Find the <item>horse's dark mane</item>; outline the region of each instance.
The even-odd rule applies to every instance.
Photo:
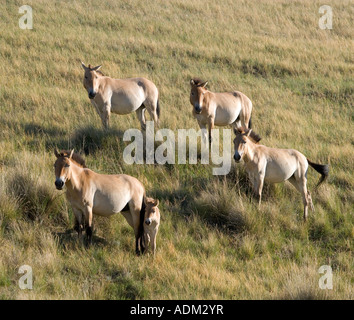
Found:
[[[262,138],[256,133],[252,130],[250,133],[249,138],[250,138],[256,143],[258,143]],[[248,134],[251,129],[250,128],[246,128],[248,129],[245,129],[245,134]]]
[[[99,70],[96,70],[97,73],[103,76],[105,75]],[[92,69],[90,64],[89,63],[88,67],[92,72],[93,67]]]
[[[252,129],[248,128],[241,128],[236,130],[238,131],[238,132],[242,134],[246,134],[245,135],[249,133],[250,132],[249,139],[250,137],[251,139],[254,143],[258,143],[262,138],[256,133],[252,130],[251,133],[250,130]]]
[[[203,79],[198,78],[194,78],[192,79],[197,87],[198,86],[199,86],[205,82],[206,81],[201,80]]]
[[[101,75],[104,76],[104,74],[99,70],[96,71],[96,72]]]
[[[202,83],[204,83],[202,82],[204,81],[199,78],[194,78],[192,79],[196,85],[198,85]]]
[[[77,163],[77,164],[83,168],[86,168],[85,160],[79,154],[74,152],[71,159]],[[61,150],[59,153],[61,157],[69,157],[71,152],[71,150]]]

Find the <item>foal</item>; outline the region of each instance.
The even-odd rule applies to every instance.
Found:
[[[314,209],[310,193],[307,189],[307,176],[308,164],[322,175],[315,189],[327,178],[329,171],[328,165],[315,164],[306,158],[303,154],[296,150],[292,149],[284,149],[270,148],[257,143],[262,139],[250,129],[242,129],[234,130],[236,136],[234,143],[235,150],[234,157],[235,161],[240,162],[242,158],[245,163],[246,170],[255,192],[259,198],[259,205],[260,207],[262,190],[264,181],[272,183],[279,183],[287,180],[301,193],[304,206],[304,220],[306,221],[308,214],[308,204],[314,212]]]
[[[159,200],[156,200],[152,198],[146,198],[145,203],[146,206],[145,215],[144,235],[145,239],[145,248],[147,251],[150,245],[151,245],[154,256],[155,255],[156,247],[156,238],[158,231],[160,223],[160,212],[158,207],[159,203]]]

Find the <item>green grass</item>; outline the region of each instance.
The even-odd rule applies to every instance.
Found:
[[[314,1],[191,1],[151,1],[143,4],[139,1],[73,2],[27,1],[33,8],[34,30],[21,30],[18,26],[20,1],[6,2],[0,12],[0,107],[0,299],[353,299],[354,178],[353,169],[354,150],[353,129],[354,81],[352,7],[349,1],[327,1],[333,10],[333,30],[320,30],[318,25],[320,1]],[[195,76],[208,80],[212,91],[241,90],[253,101],[253,128],[263,137],[262,144],[275,147],[296,148],[313,161],[331,164],[329,180],[312,197],[317,212],[309,212],[309,222],[303,224],[301,196],[288,184],[266,186],[260,211],[252,195],[242,164],[234,165],[226,177],[212,176],[212,165],[126,165],[122,157],[125,144],[122,140],[124,130],[140,127],[136,115],[111,117],[111,130],[103,132],[99,117],[89,102],[82,81],[81,61],[102,66],[103,73],[118,78],[144,76],[154,81],[160,92],[161,128],[198,128],[189,104],[189,79]],[[162,219],[158,239],[156,256],[135,257],[133,231],[120,214],[108,219],[96,217],[94,243],[89,249],[79,244],[71,230],[73,223],[73,213],[63,194],[54,188],[54,148],[73,148],[84,155],[89,168],[101,173],[125,173],[135,176],[143,182],[149,195],[160,199]],[[25,263],[33,268],[33,290],[20,290],[18,268]],[[333,290],[320,290],[318,284],[321,275],[317,271],[324,264],[333,268]],[[319,175],[311,168],[308,174],[310,191],[315,185]]]

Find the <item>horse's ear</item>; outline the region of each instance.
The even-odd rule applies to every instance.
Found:
[[[81,60],[81,64],[84,70],[88,69],[87,68],[83,62]]]
[[[102,66],[103,65],[98,65],[100,66],[97,66],[91,69],[94,71],[95,71],[99,70]]]
[[[57,158],[61,157],[60,156],[60,154],[57,149],[54,149],[54,153]]]
[[[208,82],[209,81],[206,81],[199,86],[205,88],[207,86]]]
[[[190,85],[193,86],[195,86],[196,85],[194,80],[192,78],[190,81]]]
[[[71,159],[74,153],[74,149],[72,149],[70,153],[69,158]]]
[[[247,133],[246,134],[247,137],[249,137],[252,131],[252,129],[249,129]]]
[[[159,205],[159,201],[157,198],[154,202],[154,206],[158,207],[157,206]]]

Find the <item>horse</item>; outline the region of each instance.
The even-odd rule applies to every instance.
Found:
[[[208,125],[209,133],[209,142],[211,142],[211,130],[216,126],[226,126],[231,124],[235,127],[239,128],[242,126],[246,128],[251,127],[251,122],[252,102],[246,95],[238,91],[219,93],[212,92],[206,89],[208,81],[204,82],[198,78],[190,79],[191,90],[190,93],[190,102],[193,107],[193,116],[197,119],[200,129],[205,129]],[[206,142],[206,134],[204,138]]]
[[[72,207],[75,218],[75,225],[74,229],[78,232],[79,239],[82,238],[82,232],[85,226],[88,243],[92,243],[92,235],[93,215],[108,217],[114,214],[121,212],[130,226],[134,229],[136,254],[144,253],[144,220],[146,212],[145,200],[146,200],[144,185],[137,179],[131,176],[124,174],[111,175],[99,174],[87,168],[83,158],[72,150],[71,151],[63,150],[59,152],[55,149],[54,153],[57,158],[54,165],[56,178],[55,183],[56,189],[61,190],[66,186],[66,196]]]
[[[311,195],[307,188],[307,171],[309,165],[322,175],[315,188],[315,190],[323,183],[328,176],[329,172],[329,166],[313,163],[297,150],[291,149],[286,149],[270,148],[260,144],[261,137],[250,129],[244,128],[234,129],[236,136],[234,140],[235,153],[234,154],[234,161],[239,162],[243,159],[245,167],[254,190],[259,200],[258,207],[260,207],[262,190],[264,181],[272,183],[279,183],[287,180],[301,193],[304,207],[304,219],[306,222],[308,215],[308,205],[314,211]]]
[[[159,203],[159,200],[147,197],[145,203],[146,207],[145,216],[144,224],[145,222],[144,231],[145,247],[147,251],[151,245],[151,247],[154,255],[155,255],[156,249],[156,238],[158,231],[160,223],[160,212],[158,207]]]
[[[103,126],[106,130],[109,126],[110,112],[122,115],[131,113],[135,111],[140,122],[142,131],[146,129],[145,110],[149,112],[151,118],[157,123],[160,115],[159,96],[158,90],[155,84],[149,80],[142,77],[138,78],[114,79],[106,76],[100,71],[101,65],[92,68],[90,64],[87,68],[81,61],[84,72],[83,84],[87,92],[92,105],[94,106],[101,119]]]

